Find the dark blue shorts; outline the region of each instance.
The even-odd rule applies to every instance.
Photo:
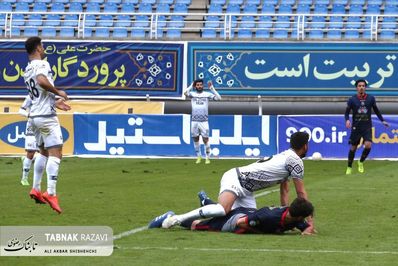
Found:
[[[357,146],[360,142],[361,138],[363,138],[363,141],[368,141],[372,142],[372,127],[368,127],[364,128],[360,127],[353,127],[351,133],[349,141],[349,144]]]

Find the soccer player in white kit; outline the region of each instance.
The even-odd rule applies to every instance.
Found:
[[[257,208],[253,192],[280,184],[280,200],[282,206],[289,206],[289,179],[293,180],[298,198],[308,199],[303,181],[304,173],[304,167],[302,159],[307,154],[309,135],[305,132],[295,132],[290,139],[290,149],[282,152],[269,158],[261,160],[246,166],[231,169],[223,174],[220,184],[220,191],[217,203],[206,205],[184,214],[178,215],[172,215],[165,219],[161,227],[168,228],[188,220],[195,220],[201,218],[210,218],[224,216],[232,210],[240,207],[249,208]],[[312,220],[309,222],[311,226],[307,228],[305,233],[311,234],[315,231]]]
[[[43,60],[45,57],[43,46],[39,37],[29,37],[24,44],[29,57],[29,62],[25,70],[24,78],[32,104],[30,109],[29,118],[40,152],[35,161],[34,168],[33,186],[29,196],[38,203],[48,203],[52,209],[59,213],[62,212],[58,202],[58,198],[56,194],[56,185],[62,153],[63,140],[60,125],[56,113],[56,95],[60,96],[62,102],[57,106],[64,110],[70,110],[70,106],[63,102],[68,99],[67,94],[63,91],[55,88],[51,69],[49,63]],[[41,178],[46,168],[47,178],[47,191],[41,194]]]
[[[215,89],[210,80],[208,83],[208,87],[211,92],[203,91],[203,80],[195,80],[186,90],[184,93],[185,97],[191,98],[192,111],[191,116],[191,135],[193,139],[195,151],[197,156],[196,164],[200,163],[202,158],[200,146],[199,142],[199,138],[201,135],[205,148],[206,159],[205,163],[209,165],[210,161],[209,157],[210,155],[209,132],[208,113],[208,104],[209,100],[221,100],[221,97]]]

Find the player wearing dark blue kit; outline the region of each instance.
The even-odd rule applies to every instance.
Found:
[[[272,234],[279,234],[296,228],[303,232],[303,234],[313,234],[305,231],[311,225],[306,222],[305,218],[313,215],[314,208],[310,202],[302,198],[296,198],[289,207],[264,207],[258,210],[240,207],[235,209],[227,214],[226,216],[213,218],[208,220],[198,220],[184,221],[179,225],[192,230],[213,231],[230,232],[242,234],[245,233]],[[161,226],[161,222],[169,215],[173,214],[169,212],[156,218],[150,223],[149,227],[152,228]]]
[[[372,139],[372,122],[371,118],[372,108],[377,116],[384,126],[389,127],[389,124],[385,121],[376,104],[375,96],[370,95],[365,92],[367,84],[366,80],[357,80],[355,83],[357,94],[354,95],[348,100],[345,115],[346,127],[351,129],[351,133],[349,143],[351,145],[348,156],[348,166],[346,170],[347,175],[352,173],[352,165],[356,151],[362,137],[365,146],[358,164],[358,171],[363,174],[364,170],[363,163],[367,157],[371,149]],[[352,124],[349,118],[349,114],[352,109]]]

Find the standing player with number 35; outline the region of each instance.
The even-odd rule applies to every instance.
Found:
[[[62,211],[59,205],[56,193],[56,185],[60,162],[62,158],[62,151],[63,141],[60,124],[56,112],[56,107],[65,111],[70,110],[70,106],[63,101],[69,100],[67,94],[63,91],[55,88],[51,69],[49,63],[43,60],[45,57],[44,48],[39,37],[29,37],[24,44],[29,57],[29,62],[25,70],[24,78],[32,103],[30,110],[29,118],[40,152],[36,159],[34,166],[33,187],[29,196],[37,202],[43,204],[48,203],[56,212],[61,213]],[[45,168],[47,175],[47,191],[41,194],[41,179]],[[56,102],[56,95],[62,98]]]

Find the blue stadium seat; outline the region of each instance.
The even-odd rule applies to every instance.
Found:
[[[345,6],[341,4],[335,4],[332,6],[331,13],[332,14],[344,14],[346,13],[345,8]]]
[[[4,0],[1,2],[14,3],[15,3],[15,0]]]
[[[312,5],[313,1],[314,0],[298,0],[297,3],[299,5]]]
[[[171,16],[170,21],[168,23],[168,27],[173,28],[180,28],[184,27],[185,23],[184,21],[184,17],[182,16]]]
[[[205,23],[205,28],[216,28],[220,27],[220,18],[217,16],[207,16]]]
[[[156,3],[156,0],[141,0],[141,3],[148,4],[152,5]]]
[[[346,25],[346,28],[351,29],[357,29],[361,28],[361,21],[360,17],[348,17]]]
[[[218,14],[223,13],[223,9],[221,5],[215,4],[211,4],[209,7],[208,13],[211,14]]]
[[[287,39],[288,37],[288,31],[286,30],[275,30],[273,33],[273,38],[278,39]]]
[[[100,15],[99,20],[97,26],[100,27],[112,27],[113,25],[113,17],[112,15],[108,15],[104,14],[105,15]]]
[[[288,17],[278,17],[274,25],[274,28],[289,28],[290,26],[290,18]]]
[[[354,29],[350,29],[352,30],[346,30],[344,37],[344,38],[349,39],[359,39],[359,35],[360,35],[358,30]]]
[[[139,6],[138,11],[140,13],[152,13],[152,5],[143,3],[142,2]]]
[[[184,4],[189,6],[190,4],[191,6],[191,0],[175,0],[175,4]]]
[[[14,11],[17,12],[25,12],[25,13],[29,12],[29,4],[27,3],[17,3],[16,2]]]
[[[270,31],[266,29],[258,29],[255,33],[255,37],[258,38],[270,38]]]
[[[308,38],[313,39],[322,39],[324,38],[323,34],[323,30],[317,29],[313,29],[315,30],[310,30],[308,34]]]
[[[347,5],[349,0],[334,0],[333,4],[342,5]]]
[[[385,4],[386,6],[389,5],[398,5],[398,0],[385,0]]]
[[[327,14],[328,12],[328,6],[324,4],[318,4],[318,3],[314,5],[314,9],[313,14],[318,14],[316,15],[323,14]]]
[[[262,6],[261,13],[266,14],[274,14],[275,12],[275,6],[270,4],[265,4]]]
[[[66,38],[70,38],[75,36],[75,30],[72,28],[61,28],[59,34],[60,37]]]
[[[292,7],[291,5],[287,5],[283,4],[284,5],[280,5],[279,8],[278,13],[281,14],[292,14]]]
[[[19,37],[21,34],[20,28],[16,27],[13,27],[11,31],[11,37]]]
[[[135,17],[134,26],[134,27],[138,27],[142,28],[149,27],[150,23],[149,21],[149,17],[145,15],[138,15]]]
[[[85,2],[90,3],[95,3],[102,4],[106,1],[104,0],[88,0]]]
[[[112,37],[113,36],[115,38],[126,38],[128,37],[128,33],[127,29],[123,28],[115,28],[113,31]]]
[[[69,0],[53,0],[53,3],[58,3],[69,4]]]
[[[123,13],[133,13],[135,12],[135,8],[134,4],[130,3],[125,3],[127,4],[122,4],[121,11]]]
[[[384,15],[397,15],[398,13],[398,5],[386,5],[384,9]]]
[[[93,28],[85,28],[84,31],[84,38],[89,38],[93,36]]]
[[[291,6],[295,4],[296,0],[280,0],[280,4],[283,5],[291,5]]]
[[[77,12],[75,13],[83,12],[83,8],[81,3],[70,3],[69,7],[69,11],[72,12]]]
[[[60,26],[61,22],[61,20],[60,15],[56,14],[49,14],[44,22],[44,25],[47,26]]]
[[[325,5],[329,5],[331,0],[315,0],[314,3],[315,4]]]
[[[35,1],[33,0],[19,0],[15,1],[9,0],[3,0],[3,2],[8,2],[12,3],[17,2],[23,2],[31,4]]]
[[[240,6],[235,4],[228,4],[226,11],[227,14],[236,13],[240,13]]]
[[[107,0],[107,3],[112,3],[119,4],[119,6],[122,2],[122,0]]]
[[[237,38],[240,39],[247,39],[252,38],[252,34],[251,30],[247,29],[238,29]]]
[[[128,15],[117,15],[115,25],[115,27],[130,27],[131,25],[131,17]]]
[[[261,28],[262,29],[267,28],[271,28],[273,23],[272,20],[273,19],[269,16],[262,16],[258,18],[260,19],[259,20],[257,24],[257,28]]]
[[[126,4],[135,4],[133,5],[138,4],[139,0],[124,0],[122,1],[123,5]]]
[[[2,13],[0,13],[0,26],[4,26],[5,24],[5,22],[6,14]]]
[[[76,3],[85,4],[86,2],[86,0],[70,0],[71,3]]]
[[[378,37],[380,38],[378,39],[386,40],[390,40],[395,39],[395,31],[393,30],[386,30],[386,29],[381,31]]]
[[[78,19],[79,19],[78,15],[70,14],[68,14],[64,16],[64,22],[62,24],[65,26],[74,27],[78,26]]]
[[[383,21],[381,23],[381,29],[396,29],[397,27],[397,22],[395,17],[384,17]]]
[[[329,28],[338,29],[342,29],[344,25],[343,18],[344,17],[338,16],[331,16],[329,22]]]
[[[332,29],[334,30],[329,30],[327,33],[327,38],[330,39],[341,39],[341,30],[339,29]]]
[[[368,5],[366,10],[366,14],[373,14],[377,15],[380,14],[380,6],[376,5]]]
[[[206,28],[202,30],[202,38],[215,39],[217,37],[217,33],[215,29],[212,29]]]
[[[43,24],[43,20],[40,14],[32,14],[28,16],[28,19],[25,25],[30,26],[41,26]]]
[[[365,13],[363,11],[363,6],[361,5],[355,5],[351,4],[349,10],[349,14],[361,14]]]
[[[96,21],[96,17],[95,15],[87,14],[89,15],[85,15],[85,21],[84,26],[87,27],[95,27],[97,22]]]
[[[156,8],[156,12],[159,13],[170,13],[170,5],[168,4],[158,4]]]
[[[144,29],[133,29],[131,32],[131,37],[136,38],[142,38],[142,39],[146,37],[146,33]]]
[[[56,37],[56,29],[52,27],[53,28],[43,28],[41,34],[42,37]]]
[[[53,3],[51,6],[50,11],[53,12],[64,12],[65,10],[65,5],[62,3]]]
[[[100,3],[93,2],[86,4],[86,12],[89,13],[99,13],[100,11]]]
[[[13,14],[12,17],[12,26],[21,26],[25,25],[25,19],[23,14]]]
[[[263,4],[267,4],[274,5],[274,6],[278,4],[279,0],[263,0],[262,4],[265,5]]]
[[[367,3],[369,5],[376,5],[380,6],[382,5],[384,1],[382,0],[368,0]]]
[[[255,20],[253,16],[243,16],[241,20],[240,28],[254,28],[255,26]]]
[[[164,34],[163,33],[163,29],[158,28],[158,31],[157,29],[156,34],[153,34],[153,38],[160,39],[158,38],[163,38]]]
[[[11,3],[1,2],[0,3],[0,12],[10,12],[12,11],[12,7]]]
[[[221,38],[228,39],[227,32],[226,32],[223,30],[221,30],[220,35]],[[235,36],[235,32],[233,31],[231,31],[229,37],[231,39],[233,39]]]
[[[33,10],[31,11],[36,12],[46,12],[47,10],[47,4],[43,2],[36,2],[35,4],[34,2]]]
[[[174,0],[158,0],[158,3],[161,4],[166,4],[170,5],[174,3]],[[222,0],[224,1],[226,0]]]
[[[261,0],[246,0],[246,4],[249,5],[254,5],[259,6],[261,4]]]
[[[108,2],[104,4],[104,7],[103,12],[106,13],[117,13],[118,11],[118,5],[115,3],[108,3]]]
[[[311,6],[307,4],[301,4],[297,5],[296,13],[299,14],[310,14],[310,12]]]
[[[228,3],[230,5],[242,5],[243,4],[243,0],[229,0]]]
[[[371,39],[371,35],[370,30],[364,30],[362,33],[362,38],[365,39]]]
[[[24,36],[29,37],[36,36],[40,35],[38,33],[38,28],[34,27],[36,28],[25,28],[24,31]]]
[[[177,4],[175,5],[174,6],[174,13],[188,13],[188,9],[187,5],[183,4]]]
[[[362,5],[363,6],[364,5],[366,0],[351,0],[350,5]]]
[[[167,38],[174,39],[180,39],[181,37],[181,30],[179,29],[168,29],[166,35]]]
[[[255,13],[257,13],[257,6],[255,5],[245,5],[245,7],[243,9],[243,13],[257,14]]]
[[[166,26],[167,20],[166,16],[162,15],[160,16],[158,16],[157,21],[157,26],[158,28],[162,28]]]
[[[108,28],[97,28],[95,31],[95,36],[101,38],[108,38],[110,37],[110,33]]]

